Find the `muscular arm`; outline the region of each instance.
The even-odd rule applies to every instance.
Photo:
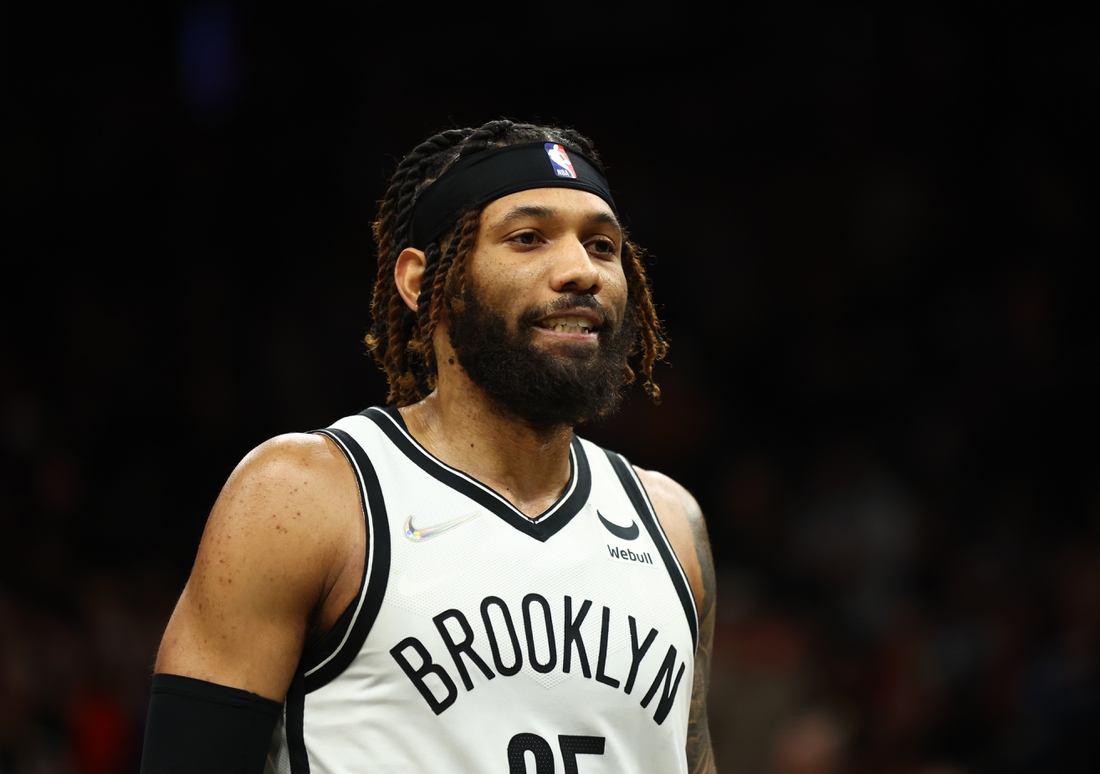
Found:
[[[663,474],[636,469],[653,503],[659,519],[688,577],[697,606],[699,621],[699,639],[695,662],[686,754],[689,772],[693,774],[712,774],[716,772],[708,724],[706,703],[715,617],[715,575],[712,555],[704,519],[697,502],[683,487]]]
[[[364,535],[356,484],[347,462],[331,442],[320,436],[280,436],[260,446],[243,460],[225,485],[208,519],[191,576],[169,622],[157,657],[156,672],[194,678],[247,691],[281,702],[287,692],[311,621],[324,628],[334,622],[359,583],[353,560],[362,554]]]

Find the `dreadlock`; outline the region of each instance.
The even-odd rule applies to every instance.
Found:
[[[397,291],[394,276],[397,258],[409,244],[409,229],[413,207],[421,192],[457,160],[490,148],[539,141],[569,145],[600,164],[593,145],[586,137],[570,129],[496,120],[476,128],[449,129],[425,140],[400,162],[381,203],[373,231],[378,247],[378,270],[371,307],[373,323],[364,342],[388,377],[389,386],[388,403],[400,407],[419,401],[434,389],[437,374],[432,338],[444,311],[463,312],[467,260],[476,246],[481,208],[466,212],[452,229],[425,247],[426,264],[416,311],[410,310]],[[628,290],[628,313],[633,314],[639,334],[630,354],[642,353],[639,366],[647,393],[657,402],[661,393],[651,374],[654,364],[665,356],[668,347],[652,299],[650,285],[642,263],[643,249],[626,239],[621,254]],[[635,380],[635,371],[627,364],[624,374],[625,384]]]

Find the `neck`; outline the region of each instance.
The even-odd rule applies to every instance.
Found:
[[[534,428],[521,420],[503,413],[471,382],[458,365],[443,365],[440,370],[437,390],[419,403],[400,409],[410,433],[417,441],[441,461],[472,476],[504,497],[530,518],[537,517],[555,502],[567,486],[570,475],[570,447],[572,427],[564,425],[548,428]]]

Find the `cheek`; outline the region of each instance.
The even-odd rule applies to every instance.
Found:
[[[466,271],[468,282],[472,283],[483,297],[491,298],[497,303],[513,300],[536,282],[541,266],[530,259],[524,260],[520,257],[511,256],[506,253],[501,255],[493,251],[484,251],[474,254],[467,264]]]
[[[545,283],[537,265],[516,262],[512,265],[483,268],[476,276],[476,287],[479,297],[484,304],[503,314],[510,324],[525,312],[549,301],[545,293],[540,293],[538,288]]]
[[[621,312],[625,307],[628,296],[628,285],[621,265],[616,265],[613,269],[609,269],[604,276],[603,289],[601,293],[603,303],[617,309]]]

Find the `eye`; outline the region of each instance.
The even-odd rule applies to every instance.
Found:
[[[618,249],[615,243],[611,239],[604,237],[598,237],[591,240],[588,245],[589,250],[597,254],[610,257],[618,256]]]
[[[524,232],[521,232],[509,238],[509,241],[522,246],[533,246],[537,244],[539,240],[537,234],[532,231],[528,231]]]

